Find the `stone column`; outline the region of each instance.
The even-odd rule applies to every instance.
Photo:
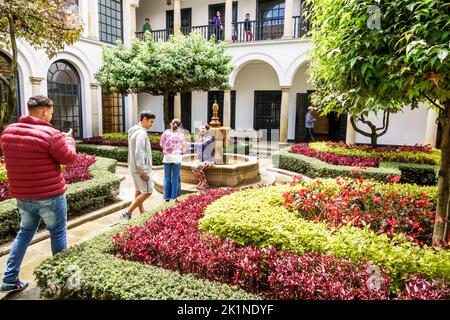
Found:
[[[136,38],[137,25],[136,18],[136,11],[139,6],[139,1],[138,1],[135,0],[130,2],[130,39],[132,40]]]
[[[182,112],[181,107],[181,96],[182,95],[178,94],[174,97],[174,118],[179,119],[181,120],[181,116]],[[170,120],[172,120],[171,118]]]
[[[131,126],[137,124],[139,121],[139,116],[138,99],[138,95],[136,94],[132,94],[131,97],[131,114],[132,112],[131,121]]]
[[[282,92],[281,107],[280,122],[280,142],[283,143],[287,143],[288,135],[288,129],[289,107],[289,103],[290,87],[283,87],[281,88]]]
[[[98,89],[99,85],[96,83],[92,83],[90,84],[91,94],[91,102],[92,122],[92,136],[98,136],[100,135],[99,124],[99,112],[98,93]]]
[[[231,90],[229,89],[225,89],[224,92],[223,119],[223,126],[226,127],[231,127]]]
[[[285,8],[284,29],[284,34],[282,38],[283,39],[292,39],[293,37],[293,0],[286,0],[285,3]]]
[[[350,120],[351,116],[349,115],[348,114],[347,120],[347,124],[346,139],[346,143],[349,144],[355,144],[356,131],[354,129],[352,125]]]
[[[174,22],[173,26],[174,30],[173,32],[174,36],[177,36],[181,34],[181,0],[174,0]]]
[[[428,111],[426,127],[426,131],[425,140],[424,144],[426,145],[430,144],[433,148],[436,148],[436,144],[438,127],[437,121],[438,117],[438,113],[433,109],[431,107]]]
[[[233,28],[232,19],[232,14],[233,0],[226,0],[225,9],[225,22],[224,20],[225,26],[225,41],[230,42],[232,42],[232,32]]]
[[[41,81],[44,80],[45,80],[45,78],[37,77],[30,77],[30,79],[32,86],[32,95],[34,96],[42,94],[41,87]]]
[[[86,1],[88,4],[88,38],[94,40],[99,40],[98,25],[98,7],[97,5],[98,1],[88,0],[90,1]]]

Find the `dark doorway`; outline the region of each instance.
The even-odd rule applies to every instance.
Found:
[[[192,93],[186,93],[181,95],[181,119],[180,119],[185,129],[191,132],[192,112]],[[172,97],[169,97],[169,118],[171,121],[174,117],[174,96],[170,96]]]
[[[335,113],[331,113],[325,117],[320,116],[316,113],[313,114],[317,120],[314,131],[315,132],[314,136],[316,140],[344,141],[346,140],[347,120],[347,114],[343,114],[339,116]],[[314,90],[309,90],[305,93],[297,93],[296,114],[296,123],[295,138],[296,142],[306,142],[306,136],[305,119],[308,108],[311,104],[310,97]]]
[[[219,106],[219,117],[222,124],[223,125],[224,124],[223,120],[224,102],[224,91],[209,91],[208,94],[208,106],[207,104],[208,112],[208,116],[207,120],[209,124],[213,115],[213,113],[212,106],[216,100]],[[231,117],[230,122],[231,128],[235,129],[235,122],[236,100],[236,91],[231,91]]]
[[[279,132],[280,126],[281,100],[282,95],[282,91],[255,91],[254,102],[254,130],[267,130],[267,140],[270,141],[272,140],[272,130],[278,130]]]
[[[192,25],[192,8],[184,8],[186,9],[181,9],[181,25],[182,31],[185,35],[190,33],[190,28]],[[169,36],[173,34],[174,16],[174,12],[173,10],[170,10],[166,11],[166,29],[168,29]]]
[[[284,33],[285,2],[284,0],[259,0],[257,3],[257,15],[256,36],[255,34],[257,40],[267,40],[278,39],[282,37]]]
[[[220,11],[222,16],[223,22],[224,24],[225,22],[225,3],[220,3],[216,4],[212,4],[208,6],[208,23],[211,27],[209,28],[208,39],[213,35],[211,34],[215,34],[217,39],[222,40],[224,40],[225,33],[225,29],[221,32],[217,32],[212,26],[213,21],[213,17],[216,15],[217,11]],[[232,22],[233,24],[237,22],[238,6],[238,2],[234,0],[232,8]]]

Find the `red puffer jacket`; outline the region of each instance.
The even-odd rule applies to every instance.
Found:
[[[42,199],[60,195],[64,193],[67,188],[61,170],[61,164],[70,164],[76,160],[75,141],[71,138],[65,138],[62,133],[43,120],[28,116],[20,117],[19,123],[15,123],[8,126],[3,132],[1,139],[1,146],[4,155],[6,166],[10,192],[12,197],[19,199]]]

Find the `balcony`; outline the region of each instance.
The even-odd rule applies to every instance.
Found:
[[[234,43],[238,43],[273,40],[280,39],[284,36],[284,18],[270,18],[272,19],[256,20],[251,21],[249,25],[244,22],[245,21],[233,23],[232,26],[233,30],[232,35],[232,40]],[[199,31],[205,39],[209,40],[214,35],[217,40],[224,40],[225,34],[225,29],[211,24],[207,25],[187,27],[181,27],[181,32],[186,35],[192,32]],[[310,29],[310,22],[299,16],[295,16],[293,19],[293,38],[300,38],[306,35]],[[152,34],[154,41],[167,41],[173,33],[173,28],[166,29],[154,30],[153,29]],[[144,32],[136,32],[136,38],[143,40],[144,36]]]

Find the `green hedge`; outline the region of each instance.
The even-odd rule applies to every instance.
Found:
[[[393,168],[366,168],[332,165],[320,160],[302,155],[289,152],[292,147],[288,147],[273,153],[272,158],[274,166],[283,169],[303,174],[311,178],[334,178],[343,176],[354,177],[358,177],[362,176],[366,179],[371,179],[379,181],[390,181],[389,176],[400,176],[401,174],[400,170]],[[356,174],[351,172],[356,171]]]
[[[97,157],[97,161],[88,169],[92,175],[92,179],[87,181],[80,182],[68,185],[68,189],[66,193],[69,217],[81,214],[86,211],[92,211],[102,207],[116,199],[119,192],[121,178],[114,174],[117,162],[116,160]],[[4,201],[0,202],[0,244],[10,241],[17,233],[19,229],[20,219],[17,203],[15,199],[9,199]]]
[[[248,142],[239,142],[228,146],[225,150],[226,153],[231,153],[249,155],[250,153],[250,151],[252,147],[252,144]]]
[[[402,282],[412,274],[419,274],[432,279],[443,278],[450,283],[450,251],[425,247],[420,247],[399,236],[391,240],[384,234],[377,234],[367,229],[360,229],[347,225],[336,230],[329,229],[324,221],[317,223],[300,218],[294,213],[281,206],[283,202],[282,194],[290,189],[290,186],[273,186],[262,188],[237,192],[219,199],[207,207],[203,217],[200,221],[199,227],[202,231],[225,238],[234,239],[239,245],[246,246],[252,245],[263,248],[273,246],[283,250],[289,250],[300,255],[309,252],[315,252],[333,255],[340,258],[346,258],[355,261],[367,260],[386,270],[392,278],[394,291],[400,287]]]
[[[43,295],[54,298],[87,299],[147,300],[152,299],[188,300],[232,299],[240,300],[259,299],[259,297],[245,292],[239,288],[205,280],[196,279],[191,275],[180,275],[179,273],[140,263],[115,258],[112,237],[129,226],[119,226],[106,233],[82,244],[71,248],[65,252],[45,261],[35,269],[34,274]],[[151,213],[147,213],[130,222],[131,225],[143,225],[153,214],[168,206],[164,205]],[[80,274],[78,286],[69,285],[77,282],[72,280],[74,274]]]
[[[402,164],[398,166],[401,173],[401,183],[414,183],[418,185],[426,186],[431,185],[436,185],[438,181],[437,174],[438,170],[437,166],[430,165],[414,164]]]
[[[83,152],[88,154],[117,160],[118,162],[122,162],[126,163],[128,160],[128,147],[119,147],[113,146],[97,145],[83,144],[79,143],[77,146],[77,152]],[[162,161],[163,155],[161,151],[156,150],[152,150],[152,158],[154,166],[162,165]]]

